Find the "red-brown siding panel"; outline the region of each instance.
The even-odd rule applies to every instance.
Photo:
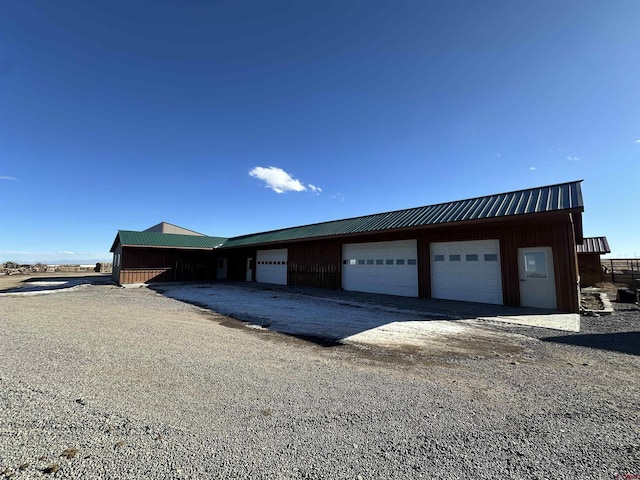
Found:
[[[300,286],[320,288],[337,289],[341,287],[341,245],[336,242],[313,242],[315,243],[296,244],[288,247],[288,284],[294,286]]]
[[[578,254],[578,259],[580,279],[580,283],[581,287],[593,286],[603,281],[601,263],[599,254]]]
[[[120,284],[132,284],[153,282],[170,281],[172,277],[171,272],[171,268],[156,268],[152,269],[124,269],[120,271]]]
[[[122,262],[123,270],[120,274],[120,283],[143,283],[149,281],[202,281],[215,279],[216,273],[215,258],[212,251],[206,250],[188,250],[153,248],[145,248],[123,247]],[[153,273],[158,271],[165,272],[159,276]],[[150,275],[156,275],[148,279],[140,280]],[[130,273],[124,272],[131,269]],[[150,273],[139,273],[146,271]]]

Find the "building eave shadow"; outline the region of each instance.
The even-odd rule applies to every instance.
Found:
[[[636,331],[627,332],[594,334],[571,335],[550,337],[543,338],[544,341],[591,348],[619,352],[634,355],[640,355],[640,332]]]

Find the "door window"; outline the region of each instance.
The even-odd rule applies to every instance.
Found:
[[[548,278],[548,274],[546,252],[542,251],[537,251],[533,252],[524,252],[525,272],[526,279],[544,279]]]

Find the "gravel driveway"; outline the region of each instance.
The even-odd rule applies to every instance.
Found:
[[[0,477],[11,478],[347,478],[591,478],[614,479],[618,475],[640,475],[640,357],[635,347],[640,329],[640,313],[633,307],[609,317],[581,319],[588,335],[561,335],[557,332],[500,325],[484,327],[498,333],[525,335],[531,340],[516,347],[481,355],[431,353],[426,349],[393,350],[342,345],[327,347],[270,331],[245,328],[242,323],[144,289],[122,289],[107,285],[95,285],[39,296],[7,296],[0,298]]]

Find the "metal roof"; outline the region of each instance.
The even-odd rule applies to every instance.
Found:
[[[162,233],[168,233],[179,234],[204,236],[204,234],[167,222],[163,221],[144,230],[144,231],[148,231]]]
[[[583,239],[583,244],[577,246],[577,253],[590,254],[602,254],[611,253],[610,248],[606,237],[588,237]]]
[[[113,252],[119,242],[124,246],[134,246],[161,247],[185,249],[213,249],[223,244],[226,239],[221,237],[214,237],[199,235],[172,234],[144,231],[135,231],[119,230],[111,250]]]
[[[583,210],[583,202],[580,184],[582,180],[570,182],[444,203],[352,218],[283,229],[230,238],[224,242],[223,248],[344,235],[373,232],[476,220],[568,210]]]

